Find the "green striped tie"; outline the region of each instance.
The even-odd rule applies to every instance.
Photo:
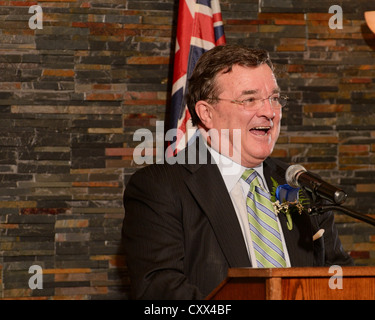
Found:
[[[262,188],[258,178],[257,172],[253,169],[248,169],[243,173],[242,178],[250,185],[250,189],[248,193],[246,202],[251,235],[252,240],[258,267],[270,268],[275,267],[285,267],[286,263],[279,229],[276,215],[274,211],[273,205],[270,199],[270,194]]]

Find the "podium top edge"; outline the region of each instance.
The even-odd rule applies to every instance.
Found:
[[[277,277],[278,278],[306,277],[330,277],[338,272],[340,272],[343,277],[349,276],[352,277],[367,277],[375,277],[375,267],[368,266],[362,267],[342,267],[335,265],[328,267],[301,267],[279,268],[230,268],[228,271],[228,277],[231,278],[250,277],[271,278]]]

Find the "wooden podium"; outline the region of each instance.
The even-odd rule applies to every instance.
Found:
[[[375,267],[344,267],[333,270],[328,267],[307,267],[305,268],[277,268],[265,269],[239,268],[229,269],[228,276],[206,299],[211,300],[375,300]]]

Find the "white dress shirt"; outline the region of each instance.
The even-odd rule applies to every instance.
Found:
[[[244,171],[248,169],[233,161],[229,158],[219,153],[215,150],[207,146],[211,153],[213,158],[217,164],[231,198],[242,232],[249,256],[251,262],[254,268],[254,262],[256,261],[254,248],[252,243],[246,205],[247,194],[249,190],[249,185],[241,177]],[[286,246],[284,237],[280,223],[279,218],[277,219],[282,240],[282,243],[287,267],[290,267],[290,261]],[[259,167],[252,168],[257,172],[260,177],[261,182],[265,190],[269,191],[263,173],[263,163]]]

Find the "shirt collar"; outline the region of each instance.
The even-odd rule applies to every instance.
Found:
[[[207,146],[210,151],[213,158],[218,167],[228,191],[231,192],[234,187],[241,177],[243,173],[247,168],[235,162],[231,159],[221,154],[211,147]],[[263,163],[257,167],[253,168],[263,178]]]

